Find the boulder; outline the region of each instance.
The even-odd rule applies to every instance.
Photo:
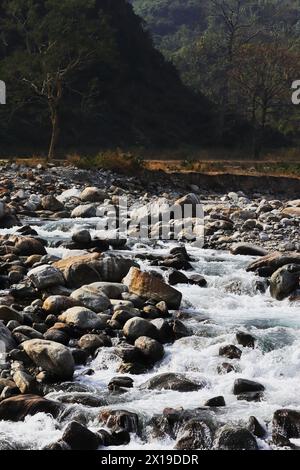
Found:
[[[126,337],[130,341],[134,341],[142,336],[146,336],[150,338],[156,339],[158,336],[158,331],[154,325],[149,321],[139,317],[133,317],[126,322],[123,328],[123,332]]]
[[[258,272],[261,276],[265,273],[266,276],[270,276],[277,270],[281,267],[285,265],[292,264],[300,264],[300,254],[294,253],[283,254],[279,252],[274,252],[270,254],[265,256],[264,256],[253,262],[247,267],[247,272]]]
[[[27,274],[29,278],[32,282],[35,287],[39,290],[41,290],[56,286],[64,285],[65,281],[63,275],[60,270],[52,266],[45,264],[32,269]]]
[[[137,295],[146,299],[152,299],[158,301],[162,300],[166,302],[167,306],[171,309],[178,309],[180,306],[182,298],[182,294],[178,291],[172,287],[168,285],[163,281],[159,278],[147,272],[143,272],[139,269],[134,267],[130,269],[130,270],[127,276],[123,279],[123,283],[128,287],[129,291]]]
[[[19,389],[22,394],[29,394],[36,393],[37,385],[36,381],[35,380],[31,375],[26,372],[22,370],[18,370],[13,374],[13,379],[15,383]]]
[[[100,412],[99,418],[100,422],[104,423],[108,428],[120,428],[125,430],[129,432],[138,433],[139,431],[139,418],[136,413],[125,410],[107,410],[105,409]]]
[[[45,255],[47,254],[46,250],[44,246],[38,239],[27,237],[17,237],[15,241],[15,243],[14,250],[17,255],[22,256],[41,255]]]
[[[298,264],[291,264],[283,266],[273,273],[270,280],[270,290],[271,296],[277,300],[282,300],[287,297],[300,287],[300,263]]]
[[[185,424],[178,434],[178,438],[175,445],[175,449],[180,450],[206,450],[211,448],[213,443],[213,432],[206,422],[196,419],[192,419]]]
[[[7,323],[10,321],[16,321],[20,323],[24,322],[23,321],[23,315],[19,312],[15,310],[11,307],[4,305],[0,305],[0,320],[1,320],[6,323]]]
[[[239,348],[234,345],[228,345],[221,347],[219,350],[219,354],[220,356],[224,356],[230,359],[240,359],[242,352]]]
[[[265,390],[265,387],[261,384],[257,382],[248,380],[246,379],[236,379],[234,383],[233,391],[234,395],[237,395],[250,392],[261,392]]]
[[[43,209],[47,211],[56,212],[63,211],[64,209],[64,205],[57,199],[52,195],[46,195],[48,196],[44,196],[41,200],[41,205]]]
[[[280,409],[275,412],[273,416],[273,428],[272,437],[273,441],[276,445],[283,446],[289,445],[289,439],[300,439],[300,411],[291,409]]]
[[[55,315],[59,313],[75,306],[78,306],[78,301],[70,297],[65,296],[61,295],[55,295],[48,297],[44,302],[42,307],[44,311],[45,311],[50,314],[54,314]]]
[[[258,450],[258,446],[255,438],[251,432],[248,429],[236,426],[236,427],[229,425],[225,425],[218,430],[215,437],[213,448],[219,450]]]
[[[60,321],[64,322],[68,325],[74,326],[82,330],[103,329],[105,325],[102,319],[96,313],[89,309],[82,307],[72,307],[58,317]]]
[[[92,284],[83,286],[76,290],[72,292],[71,297],[73,299],[81,305],[98,313],[107,310],[111,305],[109,298],[100,290]]]
[[[177,373],[164,373],[155,376],[149,379],[148,381],[141,385],[141,389],[160,390],[170,390],[182,392],[189,392],[196,391],[202,389],[205,385],[205,383],[195,383],[188,379],[185,375]]]
[[[268,251],[258,246],[246,243],[236,243],[238,244],[234,244],[231,248],[231,253],[235,255],[260,256],[266,256],[268,253]]]
[[[84,285],[90,284],[94,282],[101,281],[102,279],[99,272],[100,266],[100,261],[101,255],[97,253],[83,255],[77,256],[73,256],[59,261],[54,263],[53,266],[61,271],[68,287],[74,288],[78,288]]]
[[[91,242],[92,241],[90,233],[88,230],[78,230],[72,234],[72,241],[77,244],[82,245],[89,245]]]
[[[0,321],[0,341],[4,347],[6,352],[8,352],[16,348],[17,344],[12,335],[11,331],[4,325],[2,321]],[[4,351],[2,350],[1,351],[2,354]]]
[[[96,216],[96,206],[93,204],[88,204],[84,205],[80,205],[75,208],[71,213],[71,217],[74,218],[91,218]]]
[[[62,441],[66,443],[70,448],[72,450],[81,451],[96,450],[102,443],[102,439],[98,434],[94,433],[87,428],[81,424],[75,421],[71,421],[65,429],[62,437]]]
[[[109,344],[107,343],[108,337],[106,338],[101,337],[103,336],[92,334],[86,334],[81,337],[78,343],[79,347],[84,350],[90,354],[94,353],[98,348],[108,345],[111,345],[111,341]]]
[[[223,396],[219,396],[212,398],[206,401],[204,405],[204,406],[213,407],[221,407],[226,406],[225,400]]]
[[[29,415],[34,415],[38,413],[46,413],[51,415],[56,418],[62,408],[62,405],[54,401],[46,399],[36,395],[28,395],[19,395],[11,397],[1,401],[0,406],[0,420],[11,421],[17,422],[25,419]]]
[[[32,339],[21,344],[27,354],[37,367],[40,367],[50,375],[57,378],[64,379],[69,379],[73,377],[74,369],[74,361],[70,350],[65,346],[61,344],[50,341],[38,339]]]
[[[139,266],[136,262],[129,258],[125,258],[120,256],[110,256],[106,255],[101,258],[99,268],[99,273],[102,281],[113,283],[120,283],[127,274],[132,267],[137,267]]]
[[[96,282],[96,283],[89,284],[91,288],[96,289],[98,293],[104,294],[110,299],[121,299],[122,295],[123,294],[128,292],[128,287],[121,283],[111,282]]]
[[[295,217],[296,218],[300,218],[300,207],[288,207],[284,209],[283,209],[281,213],[287,216]]]
[[[236,335],[237,342],[244,347],[254,348],[255,344],[255,339],[252,335],[242,332],[238,332]]]
[[[96,187],[86,187],[81,193],[79,197],[81,201],[86,202],[103,202],[107,197],[106,193],[102,190]]]
[[[178,206],[185,207],[183,206],[188,205],[192,206],[193,209],[197,208],[197,205],[201,205],[201,201],[198,195],[193,193],[190,193],[186,195],[175,201],[175,205],[180,205]]]
[[[162,359],[164,355],[164,349],[162,345],[156,340],[145,336],[141,336],[135,341],[134,345],[140,352],[142,356],[146,361],[150,363],[154,363]]]
[[[267,431],[264,425],[262,425],[256,417],[250,415],[248,423],[247,428],[253,435],[261,439],[262,439],[266,436],[267,432]]]

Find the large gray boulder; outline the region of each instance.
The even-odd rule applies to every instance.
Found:
[[[28,276],[32,282],[35,287],[39,290],[41,290],[56,286],[64,285],[65,281],[63,275],[60,270],[52,266],[48,265],[42,265],[32,269],[28,272]]]
[[[290,264],[284,266],[280,268],[271,276],[270,283],[270,292],[272,297],[278,300],[282,300],[292,294],[295,290],[299,288],[300,270],[300,264]]]
[[[76,290],[71,294],[71,298],[78,302],[78,303],[91,310],[95,312],[102,312],[108,309],[111,305],[110,301],[106,294],[102,293],[100,289],[98,289],[95,285],[91,284],[92,285],[86,285]]]
[[[82,307],[74,307],[69,309],[58,317],[60,321],[61,321],[69,325],[74,326],[82,330],[103,329],[104,325],[103,319],[96,314],[96,313],[89,309]]]
[[[123,332],[127,339],[131,341],[134,341],[140,337],[145,336],[155,339],[158,337],[158,331],[156,327],[149,321],[139,317],[133,317],[126,322],[123,328]]]
[[[65,346],[56,342],[39,339],[34,339],[22,343],[22,347],[30,358],[35,364],[36,366],[41,368],[52,376],[61,379],[72,379],[75,365],[71,351]]]

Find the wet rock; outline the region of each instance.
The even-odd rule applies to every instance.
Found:
[[[266,276],[271,276],[275,271],[284,266],[290,264],[300,264],[300,254],[295,252],[284,255],[279,252],[275,252],[263,257],[262,257],[250,264],[247,268],[247,272],[258,272],[262,274],[264,270]]]
[[[15,253],[20,256],[41,255],[46,255],[47,253],[45,248],[43,244],[38,240],[33,238],[27,237],[19,237],[16,239],[15,248]]]
[[[254,348],[255,344],[255,339],[252,335],[244,333],[245,332],[238,332],[236,335],[237,342],[244,347]]]
[[[105,325],[103,324],[103,320],[96,313],[89,309],[82,307],[72,307],[58,317],[60,321],[66,323],[67,325],[74,326],[82,330],[103,329]]]
[[[64,404],[74,404],[81,405],[87,407],[96,408],[107,405],[107,401],[101,396],[85,392],[71,392],[69,393],[60,393],[56,398],[57,401]]]
[[[11,421],[17,422],[18,421],[22,421],[29,415],[34,415],[38,413],[47,413],[55,417],[58,415],[62,408],[60,404],[54,401],[43,398],[39,396],[28,394],[30,395],[20,395],[8,398],[4,400],[0,403],[0,420]]]
[[[212,398],[206,401],[204,405],[204,406],[213,407],[221,407],[226,406],[225,400],[223,396],[219,396]]]
[[[106,193],[102,190],[96,187],[86,187],[82,192],[79,197],[81,201],[86,202],[103,202],[107,197]]]
[[[156,339],[158,336],[158,332],[155,326],[149,321],[139,317],[133,317],[125,323],[123,328],[123,332],[126,337],[129,341],[134,341],[142,336],[146,336],[150,338]]]
[[[32,361],[39,367],[40,367],[50,375],[54,377],[66,379],[72,378],[74,371],[74,362],[72,354],[68,348],[61,344],[50,341],[38,339],[26,341],[21,345]]]
[[[207,287],[207,281],[202,275],[198,274],[193,274],[189,276],[189,284],[196,285],[200,287]]]
[[[219,354],[220,356],[224,356],[230,359],[240,359],[242,352],[239,348],[233,345],[227,345],[225,346],[224,346],[219,349]]]
[[[290,444],[289,439],[293,438],[297,439],[300,438],[300,411],[296,410],[288,409],[280,409],[275,412],[273,416],[273,426],[272,439],[275,444],[281,446],[285,446]]]
[[[141,385],[141,389],[160,390],[172,390],[182,392],[187,392],[196,391],[204,387],[206,385],[203,383],[197,383],[193,382],[187,378],[183,374],[173,373],[165,373],[154,376],[148,380],[148,381]]]
[[[135,375],[144,374],[148,371],[148,366],[139,362],[124,362],[118,367],[118,372],[124,374],[131,374]]]
[[[99,417],[100,422],[104,423],[108,428],[115,428],[115,427],[123,429],[129,432],[138,433],[139,431],[139,418],[137,414],[126,410],[101,410]]]
[[[264,426],[260,423],[256,417],[252,416],[250,416],[248,423],[247,428],[253,435],[261,439],[263,439],[266,435],[267,432]]]
[[[123,279],[123,283],[128,287],[129,291],[137,295],[147,299],[151,298],[151,299],[159,301],[164,300],[168,307],[172,309],[177,309],[180,305],[182,297],[181,293],[172,287],[166,284],[160,279],[155,276],[146,272],[143,272],[137,268],[131,268],[127,276]]]
[[[97,313],[102,312],[108,309],[111,305],[109,298],[103,293],[96,288],[91,285],[85,285],[76,290],[72,292],[71,297],[73,299],[79,304],[80,304],[87,308],[92,310]]]
[[[234,395],[237,395],[250,392],[263,392],[266,388],[261,384],[257,382],[248,380],[246,379],[236,379],[234,383],[233,391]]]
[[[151,321],[152,324],[157,328],[158,334],[158,340],[163,343],[170,343],[174,341],[175,340],[175,336],[174,331],[171,324],[167,321],[162,318],[158,318]]]
[[[171,321],[170,324],[172,328],[174,337],[176,340],[181,338],[191,336],[192,334],[191,330],[188,329],[184,324],[184,323],[177,319]]]
[[[30,279],[35,287],[39,290],[41,290],[56,286],[64,285],[64,278],[60,270],[57,269],[52,266],[48,265],[41,265],[29,271],[28,274],[29,279]]]
[[[71,450],[78,450],[82,451],[95,450],[101,445],[102,441],[100,437],[96,434],[92,432],[87,428],[76,421],[71,421],[67,426],[63,433],[62,440],[67,443]]]
[[[72,241],[80,245],[89,245],[92,239],[91,240],[91,235],[89,231],[87,230],[78,230],[72,234]]]
[[[235,427],[228,425],[226,425],[218,430],[215,438],[213,448],[219,450],[258,450],[257,442],[253,435],[248,429],[240,427]]]
[[[120,388],[126,388],[124,389],[131,388],[132,388],[134,382],[132,378],[124,376],[120,376],[118,377],[113,377],[110,381],[108,385],[108,389],[112,391],[117,390]]]
[[[185,424],[181,430],[178,435],[178,439],[175,445],[175,449],[180,450],[203,450],[212,448],[213,438],[213,432],[206,423],[197,419],[192,419]]]
[[[241,401],[254,402],[260,402],[263,400],[264,396],[263,392],[258,391],[256,392],[247,392],[237,395],[237,400]]]
[[[231,249],[232,254],[236,255],[257,256],[265,256],[268,254],[267,250],[255,245],[244,243],[237,243],[232,246]]]
[[[54,212],[58,212],[64,210],[64,205],[52,195],[47,195],[49,196],[44,196],[41,200],[41,205],[43,209],[49,211]]]
[[[132,362],[136,362],[140,360],[140,353],[136,347],[132,345],[125,343],[123,343],[116,347],[114,351],[116,355],[120,357],[124,362],[128,363]]]
[[[174,286],[172,285],[183,284],[188,284],[189,282],[189,280],[187,276],[181,272],[174,269],[168,273],[167,280],[169,285]]]
[[[140,352],[142,356],[146,361],[150,363],[154,363],[162,359],[164,355],[164,349],[162,345],[156,340],[145,336],[141,336],[135,341],[134,345]]]
[[[270,290],[271,296],[277,300],[282,300],[292,294],[295,290],[299,288],[300,284],[300,263],[298,264],[292,264],[286,265],[280,268],[271,276],[270,283]]]
[[[61,295],[55,295],[48,297],[44,302],[42,308],[44,310],[50,314],[52,314],[56,315],[66,310],[75,306],[78,306],[78,301],[70,297],[65,296]]]

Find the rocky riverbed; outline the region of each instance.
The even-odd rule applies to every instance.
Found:
[[[160,174],[126,177],[103,171],[80,170],[72,167],[40,166],[33,168],[11,164],[0,167],[0,338],[1,342],[0,385],[0,449],[238,449],[273,449],[297,447],[300,443],[300,400],[296,392],[299,382],[300,278],[300,200],[269,193],[266,187],[256,194],[229,191],[222,195]],[[147,236],[141,239],[137,236],[153,205],[159,203],[177,208],[188,204],[194,211],[189,218],[193,227],[204,228],[204,240],[198,230],[191,235],[182,227],[175,239],[160,239],[164,229],[163,216],[147,226]],[[130,207],[131,225],[123,238],[118,224],[112,231],[107,229],[114,207],[119,212],[125,197]],[[203,205],[204,217],[197,221],[196,207]],[[178,224],[173,220],[171,233]]]

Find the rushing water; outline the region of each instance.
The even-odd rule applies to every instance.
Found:
[[[204,275],[208,282],[208,288],[189,285],[176,285],[183,295],[182,309],[188,314],[185,324],[192,329],[193,335],[165,346],[165,358],[147,374],[132,376],[135,386],[125,394],[111,398],[107,391],[107,385],[110,379],[116,375],[120,360],[113,352],[113,348],[104,348],[90,366],[96,371],[92,376],[81,375],[82,368],[77,368],[75,381],[90,387],[92,392],[104,397],[112,408],[136,411],[146,420],[154,414],[162,412],[165,407],[181,407],[188,409],[200,407],[207,399],[220,395],[224,395],[226,407],[218,409],[218,420],[223,422],[246,423],[251,415],[268,424],[268,432],[271,433],[271,421],[273,413],[277,408],[288,407],[300,410],[300,396],[298,392],[300,381],[300,309],[298,303],[278,302],[271,298],[268,292],[264,294],[258,292],[256,288],[257,277],[252,273],[247,273],[245,269],[252,258],[243,256],[233,256],[227,253],[205,250],[187,246],[188,251],[194,260],[192,264],[195,272]],[[39,448],[61,437],[63,425],[47,415],[40,414],[26,419],[23,423],[0,422],[0,441],[16,442],[20,446],[27,448]],[[154,375],[167,371],[183,373],[196,382],[206,380],[206,387],[196,392],[183,393],[172,391],[140,391],[138,386]],[[243,351],[240,361],[231,361],[236,367],[237,371],[222,376],[217,373],[217,366],[225,360],[218,355],[220,346],[235,342],[236,331],[249,332],[257,338],[255,350],[241,347]],[[238,401],[232,393],[233,381],[239,377],[261,382],[266,388],[263,402]],[[56,223],[50,222],[42,226],[32,224],[39,234],[51,242],[70,237],[68,230],[74,229],[74,220]],[[175,446],[172,440],[154,441],[149,433],[148,439],[144,441],[134,436],[126,448],[171,449]],[[162,243],[156,246],[134,245],[131,251],[121,253],[132,257],[137,253],[167,253],[172,244]],[[93,431],[100,427],[96,418],[101,408],[86,408],[88,425]],[[58,248],[49,248],[49,253],[64,257],[69,255],[69,250]],[[146,261],[140,262],[142,269],[154,269]],[[269,448],[265,442],[258,441],[261,448]],[[59,392],[49,394],[50,399],[57,397]],[[80,222],[84,225],[94,223],[90,220]],[[92,235],[99,234],[94,226]],[[78,404],[79,411],[84,408]]]

